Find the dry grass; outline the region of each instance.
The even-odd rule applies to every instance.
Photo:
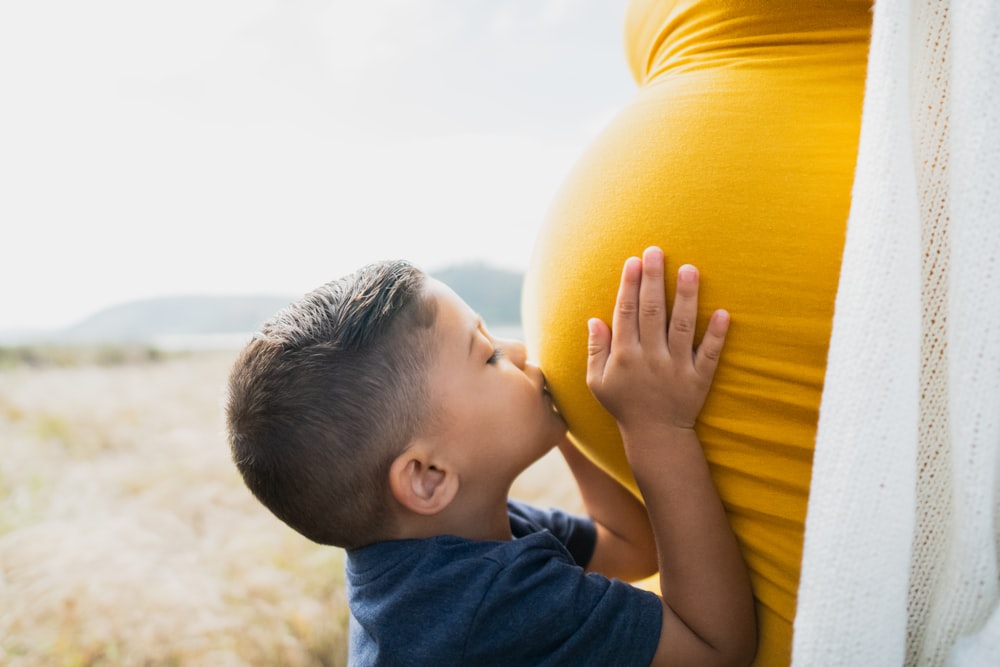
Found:
[[[339,550],[315,545],[285,527],[250,497],[227,455],[222,412],[224,384],[232,354],[208,353],[193,356],[108,367],[95,366],[32,368],[21,366],[0,371],[0,663],[12,667],[44,665],[344,665],[347,615],[343,587],[343,554]],[[521,478],[514,494],[542,503],[578,508],[579,499],[558,454],[548,456]]]

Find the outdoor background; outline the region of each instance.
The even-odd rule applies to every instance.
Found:
[[[0,4],[0,434],[0,665],[338,665],[344,662],[346,616],[340,551],[315,545],[287,529],[249,496],[228,457],[222,413],[226,375],[239,343],[273,309],[304,292],[373,259],[403,256],[459,284],[480,309],[506,303],[490,320],[516,333],[519,281],[549,202],[577,156],[633,91],[620,45],[624,0],[355,0],[175,0],[171,2],[37,0]],[[516,495],[573,509],[579,501],[559,459],[549,456],[517,482]]]
[[[537,228],[566,172],[589,141],[627,100],[634,89],[622,52],[624,0],[178,0],[167,2],[124,0],[0,2],[0,221],[4,251],[0,263],[0,331],[67,326],[107,306],[142,298],[181,294],[299,294],[372,260],[403,256],[430,270],[474,258],[517,270],[525,268]]]

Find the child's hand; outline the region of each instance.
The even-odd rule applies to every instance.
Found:
[[[594,395],[617,419],[625,451],[645,506],[656,546],[663,614],[659,644],[652,664],[748,664],[756,649],[756,627],[752,590],[740,547],[732,531],[694,427],[710,387],[728,330],[729,316],[725,311],[715,311],[700,346],[694,351],[694,334],[697,312],[698,272],[693,266],[681,266],[668,329],[663,276],[663,252],[657,248],[647,248],[641,261],[633,257],[625,262],[613,317],[613,331],[602,321],[591,318],[587,382]]]
[[[684,265],[679,270],[676,293],[668,331],[664,287],[664,255],[659,248],[651,247],[645,251],[642,260],[632,257],[625,262],[613,317],[612,330],[600,319],[589,320],[589,349],[587,384],[594,395],[614,416],[623,430],[653,428],[692,429],[710,388],[729,325],[729,314],[723,310],[714,312],[701,344],[694,351],[694,335],[697,311],[698,273],[694,266]]]

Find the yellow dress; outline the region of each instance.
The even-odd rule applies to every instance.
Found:
[[[814,441],[858,142],[872,3],[843,0],[632,0],[626,14],[626,55],[640,89],[588,149],[557,196],[536,244],[525,282],[523,317],[529,350],[540,363],[577,444],[611,474],[637,493],[614,421],[591,396],[585,384],[587,317],[599,316],[609,323],[623,260],[655,243],[665,250],[668,261],[668,294],[672,295],[677,266],[693,263],[702,270],[701,329],[711,310],[724,306],[732,313],[732,325],[712,392],[700,418],[699,432],[719,490],[750,567],[757,602],[760,642],[757,665],[789,665]]]

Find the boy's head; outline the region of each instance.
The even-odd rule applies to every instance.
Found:
[[[390,464],[412,439],[429,409],[427,382],[435,304],[426,294],[426,274],[404,261],[371,264],[342,279],[327,283],[276,314],[243,350],[230,373],[227,418],[232,456],[248,487],[263,504],[294,529],[316,542],[347,547],[359,546],[392,533],[392,519],[387,496]]]
[[[475,531],[476,517],[487,508],[504,507],[508,488],[516,475],[551,448],[566,431],[548,396],[540,369],[526,361],[523,344],[493,338],[478,315],[450,289],[403,261],[372,264],[345,278],[326,284],[277,314],[245,348],[231,371],[227,415],[233,458],[253,494],[278,517],[313,541],[351,548],[386,539]]]

